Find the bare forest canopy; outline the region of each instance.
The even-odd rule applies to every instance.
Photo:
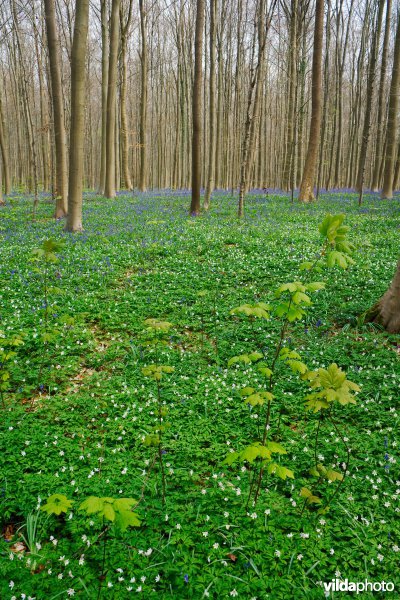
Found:
[[[116,92],[115,178],[117,187],[186,188],[191,186],[191,150],[196,4],[195,0],[120,0]],[[398,8],[397,2],[386,1],[378,24],[379,1],[329,0],[324,3],[322,113],[317,182],[322,188],[356,187],[366,118],[371,119],[365,166],[365,187],[378,189],[382,182],[388,103]],[[312,58],[315,2],[308,0],[279,0],[274,8],[265,46],[265,63],[253,161],[249,186],[289,189],[300,184],[307,148],[311,109]],[[11,184],[32,189],[34,180],[31,135],[35,137],[35,152],[39,189],[50,190],[54,187],[55,168],[49,54],[45,28],[44,3],[36,0],[4,0],[0,6],[0,70],[3,134]],[[214,66],[215,88],[215,187],[221,188],[237,187],[239,183],[242,141],[246,118],[249,88],[258,57],[257,0],[216,0],[215,5],[215,47]],[[90,4],[85,83],[86,108],[84,118],[84,186],[93,189],[101,188],[102,108],[102,81],[105,77],[104,58],[108,59],[110,8],[108,1],[95,0]],[[61,56],[61,73],[65,123],[69,139],[70,115],[71,57],[76,4],[70,0],[55,0],[55,11]],[[202,109],[203,132],[202,147],[202,186],[206,185],[210,136],[210,2],[206,2],[204,23]],[[400,162],[396,159],[395,186],[399,184]],[[372,41],[379,25],[375,61]],[[141,163],[141,150],[146,147],[146,164]],[[371,98],[368,117],[365,109],[369,94]],[[371,60],[374,64],[374,76],[371,82]]]

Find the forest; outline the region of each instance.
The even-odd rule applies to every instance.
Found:
[[[400,595],[399,447],[400,349],[400,7],[399,0],[1,0],[0,5],[0,600],[45,600],[79,598],[92,600],[179,599],[314,600],[345,597],[398,599]]]

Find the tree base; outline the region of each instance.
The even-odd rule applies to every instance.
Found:
[[[394,334],[400,334],[400,262],[399,267],[391,285],[382,298],[372,307],[365,313],[365,322],[373,322],[379,324],[388,332]]]

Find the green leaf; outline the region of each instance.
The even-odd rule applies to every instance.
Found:
[[[340,268],[346,269],[348,266],[348,261],[349,263],[348,257],[346,258],[344,254],[335,250],[333,250],[328,254],[327,259],[327,266],[329,267],[333,267],[337,264]]]
[[[294,478],[294,472],[288,469],[287,468],[276,463],[272,463],[267,467],[268,473],[277,475],[280,478],[284,480],[287,478]]]
[[[289,309],[289,303],[287,302],[282,302],[275,308],[275,312],[278,317],[282,317],[287,314],[287,313]]]
[[[309,504],[321,504],[322,502],[320,498],[312,494],[312,493],[308,488],[304,487],[303,487],[300,492],[300,496],[306,499],[308,505]]]
[[[102,513],[106,519],[112,522],[114,521],[115,517],[115,511],[112,505],[112,504],[115,501],[111,498],[112,502],[105,501],[111,499],[104,499],[104,503]]]
[[[245,304],[235,308],[230,311],[230,314],[234,315],[239,314],[244,314],[247,316],[257,317],[260,318],[269,319],[270,317],[268,311],[270,307],[267,303],[260,302],[253,305],[249,304]]]
[[[329,408],[329,402],[328,402],[322,398],[320,398],[318,394],[311,394],[307,396],[306,397],[307,402],[305,403],[305,407],[309,410],[313,410],[314,414],[315,413],[322,409],[326,409]]]
[[[301,263],[299,268],[301,269],[299,270],[308,270],[312,269],[313,265],[313,263],[309,261],[304,261],[306,262]]]
[[[138,504],[138,501],[133,498],[117,498],[114,502],[113,506],[116,511],[127,511]]]
[[[241,396],[247,396],[251,394],[255,391],[254,388],[250,387],[246,387],[239,391]]]
[[[296,282],[290,282],[292,283],[287,283],[280,286],[277,291],[279,293],[286,291],[293,293],[297,291],[298,287]]]
[[[290,367],[293,372],[300,372],[298,373],[303,374],[308,371],[307,367],[303,362],[296,360],[289,359],[287,362],[288,366]]]
[[[228,367],[234,364],[242,362],[245,364],[247,364],[251,363],[251,360],[247,354],[242,354],[244,355],[235,356],[228,360]]]
[[[330,481],[334,482],[335,481],[342,481],[343,479],[343,474],[339,472],[335,471],[331,469],[327,469],[326,472],[326,476],[329,480]]]
[[[272,441],[267,441],[266,443],[266,447],[272,452],[270,453],[287,454],[287,452],[283,446],[276,442]]]
[[[141,523],[138,517],[137,513],[132,512],[128,510],[121,510],[116,513],[115,518],[115,524],[121,531],[125,531],[129,526],[135,527],[139,527]]]
[[[103,501],[100,497],[90,496],[83,501],[79,507],[79,510],[85,511],[88,515],[97,513],[103,510]]]
[[[144,438],[143,442],[145,445],[146,446],[152,447],[153,446],[158,446],[160,443],[160,439],[158,435],[154,434],[147,434]]]
[[[302,292],[298,291],[293,294],[292,298],[292,302],[297,305],[302,303],[307,305],[311,305],[311,300],[309,296]]]
[[[60,515],[61,513],[65,513],[72,507],[73,501],[68,499],[65,495],[59,494],[54,494],[48,498],[46,504],[41,507],[41,510],[46,512],[50,515],[51,514]]]
[[[239,459],[239,453],[237,452],[230,452],[222,463],[223,464],[231,465]]]
[[[303,310],[298,307],[293,307],[293,306],[288,310],[287,314],[287,318],[289,322],[292,322],[296,320],[301,320],[304,314],[305,314],[304,310]]]
[[[251,445],[244,449],[240,454],[240,458],[242,461],[246,461],[250,463],[253,463],[260,455],[259,447],[254,445]]]
[[[272,374],[273,373],[271,369],[266,366],[260,364],[258,367],[258,371],[263,375],[268,378],[270,378]]]
[[[317,291],[323,289],[325,289],[326,285],[324,282],[314,282],[307,284],[306,287],[307,290],[312,292]]]

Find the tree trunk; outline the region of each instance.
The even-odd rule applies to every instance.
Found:
[[[123,20],[123,9],[121,4],[120,18],[121,40],[121,52],[120,56],[121,76],[120,99],[121,131],[121,166],[124,188],[132,191],[132,184],[129,166],[129,139],[128,120],[126,104],[127,90],[127,66],[126,62],[127,44],[132,12],[132,6],[133,0],[130,0],[129,5],[128,13],[125,24]]]
[[[380,180],[380,172],[382,161],[384,119],[386,106],[385,89],[387,69],[388,53],[390,32],[391,14],[391,10],[392,0],[387,0],[385,29],[381,65],[379,90],[378,105],[377,128],[376,140],[375,157],[373,176],[371,187],[372,191],[378,191]]]
[[[106,143],[107,113],[107,101],[108,79],[108,47],[109,43],[108,34],[108,0],[101,0],[101,34],[102,40],[101,79],[101,143],[100,188],[101,194],[104,194],[105,190],[106,168]]]
[[[374,28],[367,80],[367,90],[365,108],[365,113],[361,146],[358,169],[356,188],[359,193],[359,204],[361,204],[363,191],[365,170],[371,122],[372,108],[376,70],[376,65],[378,57],[378,51],[381,32],[384,5],[386,0],[380,0],[379,5],[376,24]]]
[[[2,177],[2,168],[1,159],[0,162],[0,206],[6,205],[5,204],[3,197]]]
[[[297,42],[298,38],[297,31],[298,5],[298,0],[291,0],[290,21],[289,29],[290,33],[290,37],[288,49],[289,58],[288,79],[288,103],[286,123],[286,141],[284,165],[282,179],[282,188],[285,192],[292,188],[292,173],[294,168],[293,161],[294,155],[293,151],[294,147],[294,140],[296,117],[296,107],[295,102],[297,86],[297,80],[298,46]]]
[[[75,21],[71,54],[71,112],[70,133],[69,166],[68,209],[68,214],[65,231],[76,232],[82,231],[82,194],[84,154],[83,150],[84,144],[84,121],[86,72],[86,52],[88,28],[89,6],[89,0],[76,0],[76,6]]]
[[[106,142],[106,167],[105,196],[108,198],[116,198],[116,156],[115,142],[116,124],[116,104],[117,70],[119,35],[119,14],[120,0],[112,0],[110,31],[109,63],[108,78],[107,107]]]
[[[10,180],[10,176],[8,162],[8,153],[6,148],[5,137],[4,125],[1,96],[0,99],[0,148],[2,160],[2,170],[4,182],[4,189],[5,195],[9,194],[11,190]]]
[[[321,122],[321,107],[322,71],[321,67],[322,61],[323,30],[324,18],[324,4],[323,0],[316,0],[313,59],[312,70],[312,106],[310,130],[308,149],[303,174],[299,195],[299,200],[303,202],[309,202],[315,199],[313,191],[318,154],[319,141]]]
[[[207,183],[204,200],[204,210],[209,210],[210,204],[210,197],[215,185],[215,176],[214,171],[215,167],[216,141],[215,121],[216,121],[215,87],[216,80],[215,71],[216,62],[215,57],[215,48],[216,26],[215,20],[216,14],[216,8],[217,0],[210,0],[210,71],[209,94],[209,151],[208,172]]]
[[[400,260],[397,266],[397,270],[391,284],[386,292],[374,307],[367,312],[366,320],[371,322],[372,321],[381,324],[388,332],[396,334],[400,333]]]
[[[257,63],[249,85],[246,119],[242,150],[239,188],[238,217],[240,219],[244,217],[244,201],[248,188],[250,178],[254,148],[256,125],[258,121],[258,117],[261,93],[264,79],[265,53],[266,39],[273,12],[275,8],[276,2],[274,2],[270,5],[268,16],[265,15],[265,0],[260,0],[257,17],[258,47],[258,52]]]
[[[54,126],[54,137],[56,160],[56,196],[55,219],[66,217],[67,211],[67,196],[68,192],[67,173],[67,146],[64,119],[64,114],[63,95],[61,78],[59,45],[56,26],[55,7],[54,0],[44,0],[47,38],[49,57],[52,97],[53,118]]]
[[[147,186],[147,107],[148,85],[148,71],[147,42],[146,19],[146,14],[144,9],[143,0],[139,0],[141,39],[141,52],[140,56],[141,66],[141,86],[140,109],[139,141],[140,145],[140,164],[139,187],[139,191],[145,191]]]
[[[382,199],[392,199],[393,195],[393,191],[394,169],[396,156],[397,142],[396,144],[397,136],[399,101],[400,81],[400,10],[397,17],[397,23],[392,75],[389,99],[388,121],[386,137],[386,150],[383,187],[381,194]]]
[[[201,117],[202,109],[202,64],[203,36],[205,13],[205,4],[204,0],[197,0],[195,39],[195,54],[192,111],[193,126],[192,139],[192,194],[190,210],[190,214],[196,217],[200,212],[201,165],[202,126],[202,121]]]

